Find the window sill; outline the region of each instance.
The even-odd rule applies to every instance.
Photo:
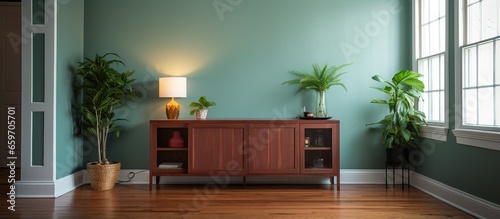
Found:
[[[420,136],[426,138],[441,141],[445,141],[447,140],[448,128],[444,127],[436,126],[421,126],[420,129]]]
[[[457,143],[467,145],[493,150],[500,151],[500,133],[498,132],[484,131],[464,129],[456,129],[452,131],[457,138]]]

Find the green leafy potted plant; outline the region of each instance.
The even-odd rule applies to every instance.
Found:
[[[82,116],[82,120],[84,127],[84,133],[95,140],[98,151],[98,160],[87,164],[91,185],[94,190],[109,190],[113,188],[120,170],[121,162],[113,162],[108,160],[107,155],[107,143],[108,135],[113,133],[118,137],[120,133],[119,128],[115,121],[124,120],[123,118],[116,118],[114,110],[124,106],[128,100],[131,100],[142,95],[130,85],[136,80],[131,78],[135,71],[128,71],[121,73],[112,67],[112,65],[124,65],[122,61],[115,59],[107,60],[107,56],[114,56],[120,58],[116,53],[107,53],[101,56],[96,54],[94,59],[87,58],[82,62],[80,62],[76,73],[80,78],[77,88],[83,93],[83,101],[76,106]]]
[[[317,106],[316,111],[316,117],[326,117],[328,116],[326,108],[326,98],[325,94],[328,89],[332,86],[341,86],[347,91],[346,87],[341,81],[340,76],[348,72],[339,73],[338,71],[343,68],[352,64],[350,63],[337,66],[330,66],[329,68],[326,63],[322,68],[317,64],[312,65],[313,69],[313,73],[311,74],[294,70],[291,72],[295,74],[300,77],[295,79],[294,79],[283,82],[282,84],[293,85],[298,85],[300,86],[296,93],[298,93],[303,90],[311,89],[317,92],[318,98]]]
[[[390,113],[378,122],[366,125],[379,125],[382,131],[382,143],[386,146],[387,159],[387,163],[396,164],[400,163],[400,155],[407,159],[409,146],[416,146],[415,141],[419,134],[419,129],[421,125],[426,124],[425,118],[425,114],[415,108],[415,102],[419,100],[424,89],[424,84],[419,78],[423,76],[422,74],[408,70],[402,70],[394,75],[391,81],[386,80],[377,74],[371,78],[386,85],[375,89],[387,94],[388,100],[373,99],[371,103],[387,105]]]
[[[205,96],[201,96],[198,101],[199,102],[191,102],[189,105],[189,106],[195,108],[190,111],[190,115],[192,115],[196,113],[196,118],[199,119],[206,119],[208,112],[208,108],[212,106],[216,106],[216,103],[211,101],[208,101]]]

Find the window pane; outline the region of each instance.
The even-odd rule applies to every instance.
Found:
[[[439,1],[433,0],[428,3],[430,3],[429,10],[429,19],[430,21],[434,21],[438,19],[439,17]]]
[[[440,59],[440,72],[439,76],[440,80],[440,90],[444,90],[445,86],[445,76],[444,78],[445,73],[444,68],[445,64],[444,55],[441,55],[439,61]]]
[[[432,92],[431,95],[431,103],[432,105],[430,117],[432,121],[440,121],[440,119],[439,117],[441,113],[440,112],[440,97],[439,92]]]
[[[496,87],[495,90],[495,124],[496,126],[500,126],[500,87]]]
[[[481,38],[482,40],[494,37],[498,35],[497,25],[498,23],[498,16],[497,12],[498,0],[483,0],[481,3],[482,8],[481,21],[481,27],[482,33]]]
[[[430,61],[430,73],[429,90],[439,90],[440,88],[440,71],[439,73],[440,67],[440,61],[439,57],[433,57]],[[440,105],[435,105],[438,106]]]
[[[500,31],[500,1],[496,0],[467,0],[466,23],[460,23],[459,28],[465,32],[460,34],[460,39],[466,39],[465,46],[462,50],[462,60],[463,100],[462,104],[463,108],[463,124],[475,126],[492,127],[500,127],[500,38],[498,38]],[[459,22],[463,22],[460,17],[464,15],[461,10],[459,14]]]
[[[422,17],[421,15],[422,20],[422,24],[425,24],[429,22],[429,0],[422,0],[421,3],[422,1],[421,9]]]
[[[445,51],[446,43],[446,30],[445,19],[443,18],[439,20],[440,24],[439,33],[440,48],[439,52],[443,52]]]
[[[477,66],[476,62],[477,60],[476,51],[476,47],[470,47],[468,48],[464,48],[463,59],[463,74],[464,79],[463,83],[465,88],[469,87],[473,87],[477,86]]]
[[[478,84],[479,86],[488,85],[492,85],[493,83],[493,65],[494,67],[493,57],[494,53],[493,52],[493,42],[488,43],[479,45],[478,50],[478,74],[479,72],[478,79]]]
[[[444,121],[445,119],[445,100],[444,91],[440,91],[439,93],[440,97],[440,120]]]
[[[496,49],[495,60],[495,82],[496,84],[500,84],[500,40],[496,40],[495,51]],[[497,93],[497,95],[500,95],[500,93]],[[499,106],[500,108],[500,105],[496,105]]]
[[[466,34],[464,29],[464,25],[465,26],[463,21],[464,17],[464,6],[463,4],[459,4],[458,20],[459,24],[458,26],[459,30],[458,34],[459,36],[459,46],[463,46],[464,44],[464,35]]]
[[[430,45],[430,55],[432,55],[436,54],[440,52],[440,44],[439,46],[440,41],[439,32],[440,34],[439,21],[433,21],[430,25],[430,33],[429,37]]]
[[[469,90],[465,90],[464,95],[464,124],[472,125],[476,125],[477,123],[477,98],[476,100],[477,94],[476,89],[471,89]]]
[[[424,82],[425,83],[427,84],[428,68],[428,59],[422,59],[417,61],[419,62],[417,63],[418,67],[418,72],[424,75],[422,79]]]
[[[478,107],[479,113],[478,111],[479,122],[478,120],[479,125],[494,125],[494,119],[493,115],[494,111],[494,97],[493,88],[480,88],[482,89],[478,89]]]
[[[445,0],[439,0],[439,11],[440,15],[438,16],[443,17],[444,17],[446,13],[446,9]]]
[[[422,42],[421,49],[422,49],[421,53],[421,57],[424,57],[429,56],[430,53],[429,48],[430,44],[429,33],[429,25],[426,25],[422,26],[422,35],[421,44]]]
[[[428,80],[429,80],[428,63],[428,59],[421,59],[420,61],[419,59],[417,66],[418,64],[418,72],[422,74],[423,74],[422,81],[423,81],[425,86],[425,90],[427,90],[429,89],[429,85]]]
[[[468,33],[467,34],[468,38],[467,42],[470,43],[476,42],[480,40],[481,27],[481,23],[480,4],[478,3],[479,4],[474,4],[468,7],[468,19],[467,17],[468,23],[467,29]]]
[[[418,109],[425,113],[427,117],[427,121],[432,122],[443,123],[444,113],[444,100],[440,94],[444,88],[444,54],[439,54],[446,50],[446,30],[444,17],[446,13],[446,0],[418,0],[415,4],[419,4],[416,11],[415,18],[418,23],[416,31],[418,34],[419,39],[416,40],[415,51],[417,59],[416,64],[417,71],[423,75],[422,80],[425,86],[425,90],[418,104]],[[422,57],[428,57],[423,60]]]
[[[419,101],[419,110],[425,113],[426,117],[427,115],[427,120],[430,121],[429,104],[429,100],[428,96],[429,96],[427,92],[425,92],[424,94],[423,92],[421,99]]]

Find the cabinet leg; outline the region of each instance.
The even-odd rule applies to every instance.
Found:
[[[152,175],[150,175],[149,178],[149,191],[153,190],[152,189]]]
[[[334,177],[330,177],[330,184],[334,184]]]
[[[243,176],[243,186],[246,187],[246,176]]]
[[[387,190],[388,188],[387,173],[387,163],[385,163],[385,184]]]
[[[410,174],[411,176],[410,171],[410,167],[408,163],[408,180],[407,184],[408,186],[408,190],[410,190]]]
[[[160,176],[155,176],[156,184],[156,186],[157,188],[160,182]]]
[[[340,191],[340,174],[337,176],[336,177],[337,191]]]
[[[396,167],[392,166],[393,172],[393,179],[392,177],[393,181],[393,188],[395,188],[395,168]]]
[[[404,163],[401,168],[402,168],[402,191],[404,191],[404,184],[405,186],[404,177],[404,170],[405,172],[404,168],[404,166],[405,168]]]

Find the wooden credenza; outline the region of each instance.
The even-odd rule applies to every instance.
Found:
[[[150,120],[150,170],[149,189],[152,190],[153,176],[158,184],[160,176],[212,176],[216,174],[223,174],[227,176],[241,176],[245,182],[246,177],[255,176],[277,176],[312,175],[330,177],[331,184],[335,183],[340,191],[340,171],[339,136],[340,122],[336,120],[304,120],[295,119],[291,120]],[[181,135],[181,146],[177,137],[177,143],[173,143],[172,137]]]

